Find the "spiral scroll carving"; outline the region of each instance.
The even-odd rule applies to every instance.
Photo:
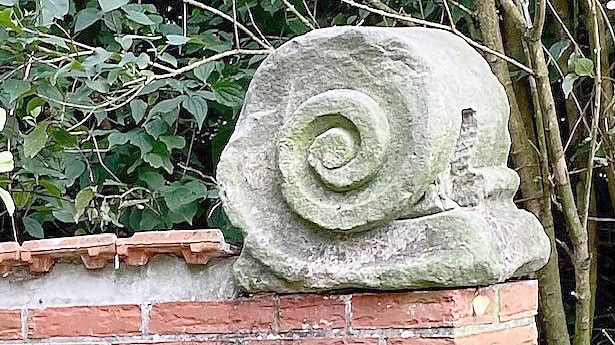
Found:
[[[302,217],[328,229],[336,229],[340,224],[330,223],[330,214],[334,205],[327,203],[313,193],[314,188],[311,179],[315,177],[329,193],[342,193],[358,189],[368,183],[380,169],[385,161],[391,135],[388,120],[384,111],[370,96],[357,91],[345,89],[327,91],[312,97],[298,107],[289,121],[284,126],[278,146],[278,163],[282,176],[282,192],[289,205]],[[363,207],[360,203],[353,207]]]
[[[244,232],[243,252],[234,265],[237,281],[249,292],[271,291],[298,292],[360,288],[392,290],[425,287],[485,285],[536,270],[548,257],[550,245],[538,222],[531,214],[518,210],[512,201],[519,178],[506,165],[510,143],[507,128],[509,109],[506,94],[483,57],[459,37],[446,31],[421,28],[334,27],[312,31],[283,45],[262,62],[252,80],[234,132],[219,161],[217,175],[223,207],[230,221]],[[462,115],[471,108],[471,117]],[[530,252],[527,243],[535,244]]]

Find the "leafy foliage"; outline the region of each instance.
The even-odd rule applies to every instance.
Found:
[[[2,212],[0,236],[9,239],[11,226],[8,217],[15,212],[16,226],[25,239],[102,232],[128,233],[145,230],[210,226],[223,227],[232,240],[239,240],[238,231],[230,227],[219,205],[214,169],[219,155],[231,132],[251,76],[266,51],[245,34],[235,40],[233,22],[197,7],[190,7],[185,26],[181,17],[183,5],[163,2],[139,3],[127,0],[1,0],[0,8],[0,119],[3,127],[0,148],[1,197],[9,213]],[[251,17],[270,22],[264,33],[273,45],[279,45],[290,37],[308,30],[297,18],[285,18],[283,1],[243,1],[236,11],[243,22]],[[238,47],[245,50],[261,49],[260,53],[231,54],[221,57],[215,55]],[[225,13],[232,13],[231,3],[216,0],[214,7]],[[213,57],[209,63],[201,63],[208,57]]]
[[[396,21],[355,9],[337,1],[325,2],[294,0],[292,5],[307,18],[297,18],[281,0],[237,0],[235,17],[255,36],[248,35],[233,24],[233,1],[216,0],[208,3],[215,11],[194,5],[162,1],[98,0],[0,0],[0,108],[9,110],[6,127],[1,133],[0,152],[10,147],[10,157],[0,156],[0,186],[12,192],[1,195],[14,200],[18,231],[25,239],[102,232],[130,233],[145,230],[194,227],[222,227],[233,240],[240,240],[236,229],[231,228],[219,204],[217,187],[214,178],[217,159],[231,132],[251,77],[269,49],[309,30],[304,19],[317,26],[346,25],[399,25]],[[441,23],[446,14],[438,1],[385,1],[392,8],[402,8],[414,17]],[[472,37],[479,38],[472,1],[464,0],[450,8],[455,27]],[[570,57],[570,71],[561,84],[567,96],[576,80],[591,75],[593,62],[574,52]],[[570,47],[569,40],[552,44],[550,51],[558,60]],[[1,235],[8,239],[10,226],[7,213],[0,218]],[[182,16],[185,5],[188,15],[184,24]],[[243,54],[232,53],[240,47]]]

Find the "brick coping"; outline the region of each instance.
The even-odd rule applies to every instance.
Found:
[[[74,260],[79,259],[89,269],[101,269],[114,260],[133,266],[141,266],[146,265],[152,256],[159,254],[168,254],[183,257],[186,263],[204,265],[212,258],[238,255],[238,248],[225,242],[222,232],[217,229],[207,229],[203,230],[181,230],[157,231],[137,233],[129,238],[119,238],[114,234],[103,234],[27,241],[20,245],[14,242],[0,243],[0,275],[4,276],[15,267],[26,266],[34,273],[46,273],[60,260]]]

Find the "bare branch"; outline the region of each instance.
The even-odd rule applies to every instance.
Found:
[[[195,6],[215,14],[233,23],[234,21],[232,17],[221,11],[217,9],[194,0],[182,0],[182,1],[191,5]],[[250,30],[242,24],[237,22],[236,26],[249,36],[260,45],[266,49],[273,50],[274,48],[261,40]]]
[[[311,24],[309,20],[299,12],[298,11],[293,4],[292,4],[287,0],[283,0],[284,3],[288,11],[292,13],[297,17],[308,27],[312,30],[316,28]]]
[[[590,135],[590,149],[588,157],[587,166],[589,167],[593,166],[593,162],[595,157],[596,151],[597,135],[601,110],[602,82],[601,46],[600,37],[600,28],[598,20],[597,5],[598,0],[587,0],[590,6],[594,33],[594,62],[595,66],[594,87],[594,107]],[[586,173],[584,192],[584,199],[583,208],[581,211],[581,221],[584,228],[587,229],[587,219],[589,211],[593,177],[593,169],[588,169]]]
[[[532,27],[529,30],[529,39],[532,41],[536,41],[541,38],[543,33],[546,15],[546,4],[547,0],[535,0],[535,9],[534,13],[535,13]]]

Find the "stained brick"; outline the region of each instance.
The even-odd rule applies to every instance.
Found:
[[[410,292],[382,294],[384,293],[353,295],[352,300],[352,326],[359,329],[370,328],[425,328],[489,323],[494,321],[495,292],[491,287],[481,289],[472,289]],[[485,312],[480,315],[475,315],[472,303],[477,296],[483,296],[488,303]]]
[[[5,340],[14,340],[22,338],[21,325],[21,310],[0,310],[0,339]]]
[[[456,339],[454,344],[459,345],[478,345],[476,344],[485,345],[537,345],[537,338],[538,336],[536,326],[532,324],[523,327],[509,328],[491,332],[487,332],[463,337]]]
[[[151,333],[164,334],[176,334],[187,333],[191,334],[204,333],[263,332],[273,330],[274,325],[275,303],[272,297],[264,297],[265,298],[243,299],[224,301],[168,303],[154,304],[150,313],[150,319],[149,328]]]
[[[84,336],[132,335],[140,333],[141,323],[141,314],[140,307],[136,305],[118,305],[112,306],[69,307],[61,308],[50,308],[42,310],[30,310],[28,316],[29,336],[34,338]]]
[[[345,328],[347,323],[345,312],[345,302],[342,296],[332,296],[307,295],[303,296],[298,296],[284,297],[280,298],[280,307],[279,314],[281,331],[300,330],[328,330],[338,328]]]
[[[504,284],[500,285],[500,320],[504,321],[534,316],[537,314],[538,304],[538,285],[537,281],[533,280],[531,281],[522,281]]]

